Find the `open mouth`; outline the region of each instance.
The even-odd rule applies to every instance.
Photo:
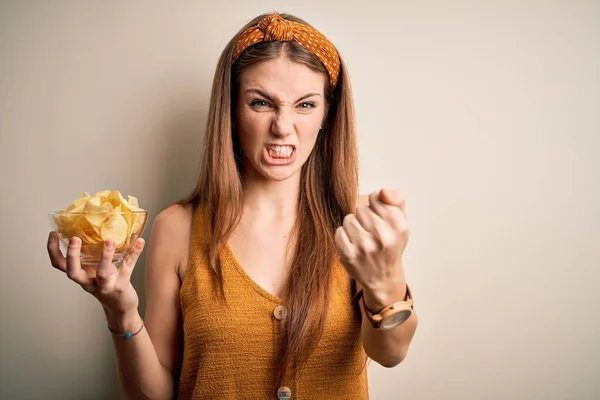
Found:
[[[291,157],[296,147],[289,145],[268,145],[267,149],[269,156],[274,159],[286,159]]]

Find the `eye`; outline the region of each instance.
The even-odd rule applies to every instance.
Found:
[[[299,104],[299,108],[304,109],[311,109],[316,107],[315,103],[313,102],[304,102]]]
[[[252,101],[251,101],[250,105],[254,108],[258,108],[267,107],[269,106],[269,103],[267,101],[260,99],[256,99]]]

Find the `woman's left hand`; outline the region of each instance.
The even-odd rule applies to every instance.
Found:
[[[344,218],[343,225],[336,230],[335,237],[335,243],[340,256],[340,260],[348,272],[362,287],[366,291],[378,297],[397,292],[404,289],[405,283],[402,256],[408,242],[409,230],[405,212],[405,201],[398,192],[386,189],[369,194],[369,205],[360,205],[354,214],[349,214]]]

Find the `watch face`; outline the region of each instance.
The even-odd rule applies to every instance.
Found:
[[[395,314],[384,320],[381,324],[381,328],[385,330],[387,329],[391,329],[399,325],[405,321],[409,318],[411,314],[411,310],[405,310]]]

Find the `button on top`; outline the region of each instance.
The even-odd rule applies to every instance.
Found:
[[[278,389],[277,396],[279,400],[287,400],[291,399],[291,395],[292,395],[291,389],[285,386],[283,386]]]
[[[286,308],[284,306],[280,305],[276,307],[273,312],[276,319],[281,321],[282,320],[286,318],[287,312]]]

